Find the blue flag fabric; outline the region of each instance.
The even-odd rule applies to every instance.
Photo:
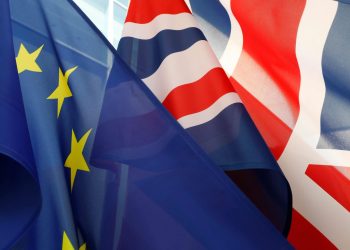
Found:
[[[289,184],[277,163],[253,122],[202,32],[197,26],[196,21],[184,0],[163,1],[159,0],[131,0],[123,31],[123,35],[118,46],[118,52],[121,57],[145,83],[168,110],[186,130],[217,166],[225,170],[227,174],[274,225],[279,230],[287,236],[291,225],[292,196]],[[191,2],[192,9],[199,11],[200,15],[205,16],[204,23],[209,18],[217,21],[217,25],[223,28],[224,20],[219,18],[215,19],[215,16],[225,17],[223,8],[218,1],[208,1],[200,0],[200,2]],[[223,41],[220,36],[218,30],[214,33],[218,40]]]
[[[0,249],[4,249],[11,244],[13,244],[16,237],[12,237],[22,233],[24,229],[28,227],[39,212],[41,199],[37,182],[37,176],[33,154],[30,141],[19,82],[16,66],[11,33],[12,35],[8,1],[0,1],[0,31],[2,35],[0,41],[0,63],[1,67],[0,74]]]
[[[172,118],[140,80],[132,73],[102,36],[72,2],[48,0],[13,0],[0,2],[0,45],[1,78],[0,87],[0,249],[201,249],[289,249],[289,244],[228,178],[223,171],[216,167],[178,124]]]

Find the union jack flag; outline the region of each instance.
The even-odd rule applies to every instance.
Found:
[[[270,220],[279,230],[285,234],[289,231],[291,212],[291,196],[289,185],[274,159],[250,118],[239,97],[201,30],[197,27],[197,22],[183,0],[170,1],[150,0],[152,1],[132,0],[130,5],[123,30],[123,34],[118,46],[118,52],[124,60],[146,84],[155,95],[207,154],[215,164],[225,170],[227,174]]]
[[[291,185],[293,196],[293,218],[289,240],[299,249],[350,249],[349,233],[350,229],[350,116],[348,115],[350,107],[350,43],[350,8],[349,1],[300,0],[294,1],[281,1],[275,0],[259,1],[253,0],[239,1],[235,0],[205,1],[191,0],[189,2],[200,23],[201,27],[215,51],[239,95],[278,162]],[[211,8],[203,8],[208,4]]]

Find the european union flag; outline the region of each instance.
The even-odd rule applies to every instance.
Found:
[[[271,249],[286,249],[290,247],[288,243],[239,190],[193,141],[167,112],[147,88],[121,60],[114,50],[97,30],[71,1],[39,0],[13,0],[0,2],[0,80],[0,172],[0,249],[102,249]]]

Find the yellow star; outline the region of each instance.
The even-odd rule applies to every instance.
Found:
[[[38,49],[31,53],[30,54],[25,47],[21,42],[18,54],[16,58],[17,69],[19,74],[25,71],[26,70],[34,72],[42,72],[41,67],[37,64],[36,60],[38,57],[44,45],[40,46]]]
[[[74,250],[74,248],[70,240],[65,231],[64,231],[63,235],[62,246],[62,250]],[[80,246],[79,250],[86,250],[86,243],[84,243],[84,244]]]
[[[73,73],[77,68],[77,66],[74,67],[69,69],[63,74],[62,70],[59,67],[59,76],[58,85],[57,87],[47,99],[57,99],[58,104],[57,107],[57,117],[58,119],[63,103],[65,98],[68,98],[73,96],[69,86],[68,83],[68,79],[72,72]]]
[[[86,250],[86,243],[85,243],[79,247],[79,250]]]
[[[74,250],[74,248],[72,244],[65,231],[64,231],[63,235],[62,246],[62,250]]]
[[[72,190],[77,171],[80,170],[89,172],[90,171],[85,159],[83,155],[83,151],[87,140],[92,129],[90,129],[85,133],[79,141],[77,141],[74,131],[72,129],[71,147],[71,151],[66,160],[64,166],[71,169],[71,190]]]

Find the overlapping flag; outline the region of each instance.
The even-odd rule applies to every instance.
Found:
[[[152,0],[147,1],[137,0],[131,0],[124,27],[123,34],[118,46],[118,52],[125,61],[145,83],[161,102],[218,166],[225,170],[228,175],[251,199],[282,233],[287,234],[290,226],[291,196],[288,184],[246,111],[241,101],[217,59],[187,6],[183,0],[166,1]]]
[[[314,0],[280,1],[270,0],[261,2],[253,0],[243,1],[228,0],[214,1],[190,0],[191,7],[214,49],[242,100],[290,183],[293,193],[293,219],[289,239],[297,249],[350,249],[350,178],[349,171],[350,161],[349,146],[350,140],[349,136],[350,120],[348,114],[349,109],[350,49],[349,45],[350,31],[349,27],[350,10],[349,1],[318,1]],[[207,9],[202,6],[212,6]]]

